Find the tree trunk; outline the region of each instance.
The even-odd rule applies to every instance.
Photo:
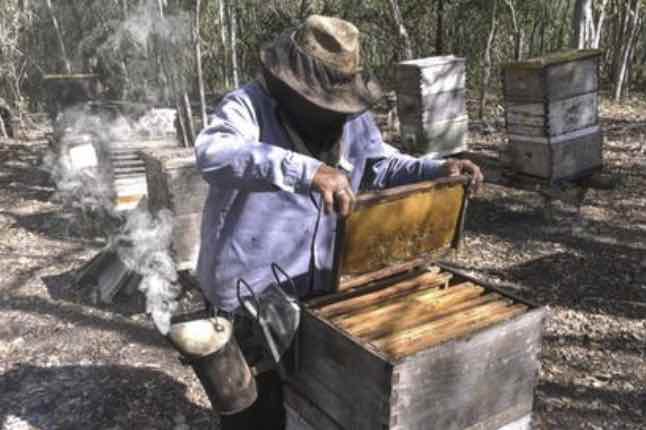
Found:
[[[576,49],[585,49],[590,48],[593,46],[595,38],[595,26],[593,14],[593,0],[576,0],[575,5],[573,21],[573,31],[570,43],[570,47]]]
[[[196,0],[195,13],[196,13],[195,18],[194,37],[196,61],[198,88],[200,100],[202,127],[203,128],[207,126],[206,100],[205,93],[204,82],[202,65],[201,42],[200,24],[201,8],[201,0]]]
[[[50,15],[57,39],[59,46],[66,73],[71,74],[72,73],[71,64],[68,57],[64,41],[59,25],[58,21],[55,14],[51,0],[46,0],[46,5],[50,14]]]
[[[6,130],[5,124],[1,114],[0,115],[0,137],[7,138],[8,138],[8,134]]]
[[[221,49],[223,53],[221,62],[222,68],[221,70],[224,84],[226,88],[230,88],[230,84],[228,68],[229,63],[228,58],[229,58],[228,51],[229,53],[228,44],[226,16],[226,5],[225,0],[218,0],[218,16],[220,31],[220,39]]]
[[[592,48],[597,49],[599,48],[603,28],[605,21],[607,4],[608,0],[603,0],[600,11],[600,14],[597,22],[596,27],[595,37],[593,43]]]
[[[409,35],[405,26],[403,20],[399,6],[398,0],[389,0],[389,3],[391,10],[392,17],[394,22],[397,27],[398,34],[403,50],[403,60],[410,60],[414,58],[413,50],[411,41]]]
[[[486,102],[486,95],[489,83],[491,72],[491,52],[497,27],[497,0],[491,0],[492,2],[491,8],[490,27],[488,36],[484,52],[482,69],[480,98],[479,109],[479,119],[483,121]]]
[[[618,63],[618,69],[616,75],[616,80],[614,94],[615,101],[620,101],[623,95],[624,86],[629,85],[626,78],[628,68],[631,55],[641,24],[640,8],[641,4],[641,0],[635,0],[629,4],[625,4],[626,9],[625,13],[629,18],[625,21],[629,23],[626,27],[627,37],[623,38],[625,42],[620,48],[621,57]]]
[[[236,89],[240,85],[239,78],[239,71],[238,60],[237,45],[238,41],[237,30],[237,11],[236,2],[228,3],[229,8],[229,12],[230,40],[231,63],[232,81],[233,85]]]
[[[513,30],[514,36],[514,55],[515,61],[522,61],[524,54],[524,31],[522,27],[519,22],[515,5],[514,0],[505,0],[506,3],[510,11],[512,19]]]
[[[437,18],[436,41],[436,54],[441,56],[444,52],[444,37],[443,39],[444,33],[443,27],[444,7],[444,0],[438,0],[437,13]]]

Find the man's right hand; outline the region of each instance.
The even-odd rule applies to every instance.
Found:
[[[335,211],[341,216],[345,218],[352,212],[355,197],[350,184],[346,175],[340,171],[324,164],[322,164],[317,171],[312,181],[312,188],[321,193],[324,202],[326,214]]]

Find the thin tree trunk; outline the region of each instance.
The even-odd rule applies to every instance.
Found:
[[[483,121],[486,102],[486,95],[489,83],[491,72],[491,51],[495,37],[497,26],[497,0],[491,0],[492,2],[491,8],[490,27],[488,36],[484,52],[484,56],[482,69],[481,87],[479,109],[479,119]]]
[[[600,14],[597,22],[596,27],[595,37],[593,43],[592,48],[599,49],[602,32],[606,17],[606,12],[607,4],[608,0],[603,0],[601,7]]]
[[[200,101],[202,128],[207,127],[206,99],[205,94],[204,82],[202,65],[201,42],[200,24],[201,8],[201,0],[196,0],[195,12],[196,12],[195,20],[194,37],[196,61],[197,74],[198,86]]]
[[[238,57],[237,52],[237,15],[236,4],[229,3],[229,15],[228,13],[230,24],[230,44],[231,60],[232,76],[233,86],[237,88],[240,85],[239,80]]]
[[[72,73],[71,64],[68,57],[64,41],[59,25],[58,21],[55,14],[51,0],[46,0],[46,5],[50,14],[50,15],[57,39],[61,53],[62,59],[64,63],[65,71],[68,75]]]
[[[576,49],[582,49],[591,48],[593,45],[595,37],[595,26],[593,14],[593,0],[576,0],[573,19],[573,29],[574,29],[570,43],[570,47]]]
[[[620,101],[623,94],[624,85],[627,85],[626,78],[630,57],[641,23],[640,8],[641,4],[641,0],[635,0],[633,4],[635,9],[629,4],[627,6],[626,15],[629,16],[629,24],[630,26],[628,36],[625,40],[625,44],[621,47],[620,51],[622,56],[618,67],[618,71],[616,75],[616,84],[614,94],[615,101]]]
[[[438,0],[437,19],[436,42],[436,54],[441,56],[444,52],[444,32],[443,28],[444,8],[444,0]]]
[[[9,137],[5,127],[4,118],[3,120],[1,113],[0,115],[0,137],[7,138]]]
[[[507,5],[510,10],[512,21],[514,37],[514,55],[515,61],[522,61],[524,54],[524,32],[519,22],[515,5],[513,0],[505,0]]]
[[[389,0],[389,3],[393,20],[397,28],[399,38],[402,44],[403,52],[403,60],[410,60],[414,58],[414,55],[411,41],[403,20],[399,6],[398,0]]]
[[[221,62],[222,68],[222,75],[224,83],[225,88],[230,88],[229,74],[228,69],[229,59],[228,53],[229,51],[228,46],[227,27],[225,15],[226,5],[225,0],[218,0],[218,15],[220,30],[220,37],[221,49],[223,53]]]
[[[186,91],[183,91],[183,100],[184,110],[186,125],[187,135],[189,139],[189,146],[194,146],[195,139],[196,135],[195,134],[195,130],[193,122],[192,108],[191,107],[190,100]]]

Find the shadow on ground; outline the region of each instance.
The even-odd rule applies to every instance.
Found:
[[[45,368],[28,365],[19,365],[12,370],[0,376],[0,391],[2,395],[0,406],[0,423],[5,428],[18,425],[21,421],[42,429],[107,429],[111,428],[134,429],[152,428],[157,429],[173,429],[177,424],[185,422],[193,429],[216,429],[216,420],[207,409],[190,402],[186,397],[186,387],[165,373],[157,370],[124,366],[66,366]]]

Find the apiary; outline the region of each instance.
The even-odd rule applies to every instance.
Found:
[[[544,309],[524,301],[436,262],[442,252],[458,246],[467,204],[466,178],[454,178],[402,187],[359,196],[354,213],[338,226],[335,257],[336,292],[306,302],[296,347],[295,362],[286,397],[287,406],[315,428],[356,429],[496,429],[527,418],[531,413],[539,366]]]
[[[396,88],[397,98],[397,107],[400,124],[401,141],[404,148],[413,152],[426,154],[435,157],[445,156],[466,151],[466,135],[468,128],[468,121],[465,102],[465,59],[453,56],[436,56],[398,63]]]
[[[516,172],[550,180],[573,179],[589,174],[602,166],[602,136],[598,115],[599,65],[601,50],[575,50],[555,53],[521,62],[504,65],[503,80],[507,131],[509,140],[509,156],[512,169]]]

